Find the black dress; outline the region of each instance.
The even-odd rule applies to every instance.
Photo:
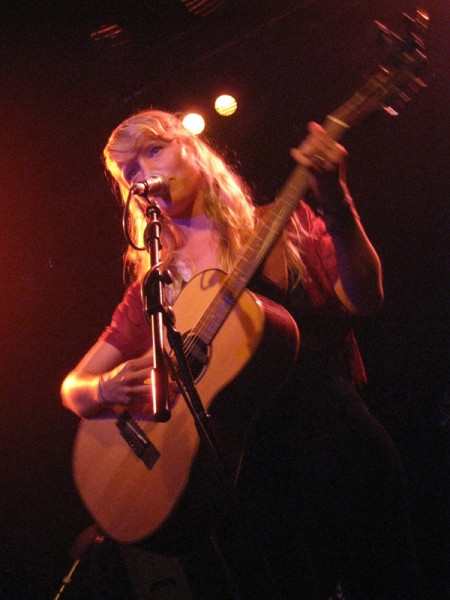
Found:
[[[401,463],[391,438],[370,412],[358,393],[352,380],[345,340],[350,329],[339,325],[341,342],[337,343],[336,331],[330,336],[329,313],[312,308],[308,294],[298,285],[285,302],[300,328],[302,340],[298,361],[290,378],[277,398],[258,414],[250,431],[236,493],[236,508],[228,513],[216,532],[216,539],[225,558],[225,567],[232,575],[230,598],[279,598],[285,600],[326,600],[331,597],[358,600],[406,600],[416,596],[416,576],[409,527],[405,485]],[[218,598],[219,577],[213,575],[217,565],[208,571],[206,566],[193,577],[200,586],[199,598]],[[268,295],[273,295],[260,279],[257,289]]]

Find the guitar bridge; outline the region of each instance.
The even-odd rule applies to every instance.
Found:
[[[149,439],[145,433],[128,411],[124,411],[117,421],[116,424],[122,436],[136,456],[144,463],[149,470],[151,470],[161,455],[159,451]]]

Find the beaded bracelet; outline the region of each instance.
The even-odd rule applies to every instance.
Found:
[[[105,405],[108,404],[102,393],[101,384],[103,380],[101,375],[100,374],[98,381],[97,391],[97,395],[101,405]]]

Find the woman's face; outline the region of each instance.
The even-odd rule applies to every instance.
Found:
[[[176,140],[168,142],[158,138],[149,143],[133,161],[127,163],[121,167],[124,178],[130,186],[145,179],[150,172],[157,171],[166,175],[169,181],[169,191],[167,195],[156,199],[161,209],[170,217],[184,219],[199,215],[204,213],[204,200],[206,185],[198,166],[190,157],[186,149]]]

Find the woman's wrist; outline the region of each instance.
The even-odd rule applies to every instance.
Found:
[[[325,223],[328,233],[332,234],[341,234],[350,231],[357,223],[359,219],[351,198],[345,196],[339,203],[335,203],[323,201],[320,202],[317,210],[319,215]]]
[[[99,405],[102,406],[106,406],[108,403],[103,394],[102,388],[103,382],[104,384],[103,376],[99,375],[98,379],[97,390],[97,400]]]

